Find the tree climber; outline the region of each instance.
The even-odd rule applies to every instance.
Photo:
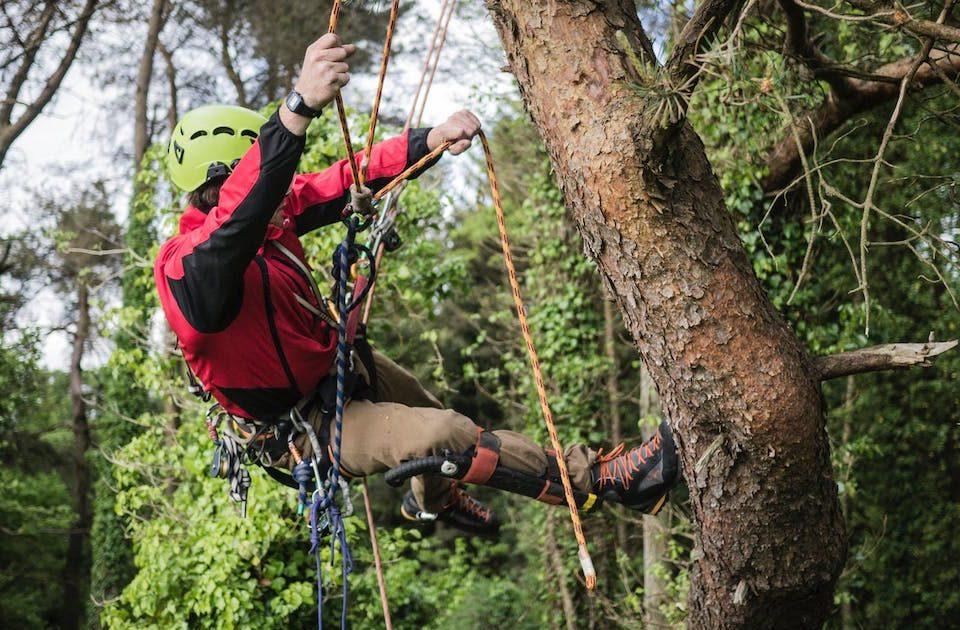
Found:
[[[330,33],[308,46],[296,87],[270,119],[236,106],[205,106],[187,113],[176,127],[169,145],[168,166],[173,183],[189,193],[189,204],[180,218],[179,233],[162,245],[153,269],[162,307],[194,375],[229,415],[235,431],[253,437],[273,467],[293,469],[295,454],[308,461],[314,451],[309,434],[295,433],[284,420],[295,408],[312,428],[321,450],[329,451],[331,371],[337,343],[335,326],[313,282],[299,236],[339,221],[350,199],[352,171],[346,159],[319,173],[295,174],[309,123],[349,80],[347,60],[356,49]],[[340,469],[349,478],[377,473],[426,456],[454,453],[469,457],[463,481],[484,484],[496,470],[514,471],[537,489],[524,494],[555,504],[563,499],[538,488],[557,481],[556,457],[522,434],[510,431],[484,431],[465,416],[447,409],[408,372],[379,352],[363,352],[357,344],[352,400],[344,418]],[[664,423],[649,441],[627,452],[622,445],[604,457],[583,445],[570,446],[564,456],[575,488],[596,503],[597,496],[646,512],[657,512],[679,476],[676,449],[668,426]],[[411,130],[374,146],[369,157],[356,155],[367,173],[367,186],[374,192],[443,143],[451,141],[450,154],[465,152],[481,125],[473,114],[462,110],[437,127]],[[439,476],[415,476],[401,508],[408,520],[442,520],[470,532],[493,532],[499,527],[498,518],[449,479]],[[319,458],[329,466],[329,452]],[[427,162],[414,177],[433,165]]]

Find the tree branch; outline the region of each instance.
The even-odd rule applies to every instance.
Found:
[[[18,101],[19,93],[27,79],[34,63],[40,46],[44,39],[55,12],[55,6],[54,2],[49,2],[46,6],[36,27],[29,35],[20,64],[9,85],[3,101],[0,105],[0,125],[10,125],[12,121],[12,111]]]
[[[96,9],[98,0],[87,0],[73,31],[68,45],[57,67],[49,77],[40,93],[33,102],[29,103],[20,117],[14,122],[8,126],[0,126],[0,166],[2,166],[5,155],[16,138],[29,126],[51,99],[59,87],[77,55],[81,42],[85,35],[91,18]]]
[[[901,7],[896,7],[891,10],[876,13],[870,17],[887,24],[899,27],[917,36],[935,39],[952,43],[960,43],[960,28],[943,23],[915,18]],[[848,0],[849,4],[866,11],[873,12],[876,8],[876,3],[866,0]]]
[[[698,4],[693,15],[683,28],[666,63],[666,67],[679,86],[696,75],[699,65],[696,59],[720,28],[727,16],[741,2],[738,0],[705,0]],[[691,91],[694,86],[692,82],[687,86]]]
[[[946,342],[908,343],[900,343],[880,345],[843,353],[818,357],[814,358],[814,366],[819,380],[823,381],[854,374],[893,369],[901,369],[914,366],[930,367],[934,358],[958,346],[958,339]]]
[[[800,136],[804,153],[810,153],[816,139],[826,137],[854,116],[896,99],[899,93],[899,84],[910,70],[916,58],[910,57],[887,64],[875,70],[874,75],[887,80],[850,79],[846,80],[847,90],[842,94],[833,89],[819,108],[805,115],[797,117],[798,132]],[[800,166],[800,152],[791,131],[787,130],[784,136],[770,150],[765,161],[768,173],[761,183],[763,190],[768,193],[776,191],[788,185],[795,176]],[[920,88],[942,83],[944,76],[954,81],[960,74],[960,45],[954,44],[943,50],[934,50],[917,72],[911,85]]]

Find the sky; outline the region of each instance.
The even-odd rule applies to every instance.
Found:
[[[132,85],[105,86],[95,76],[88,60],[81,57],[71,68],[55,98],[13,146],[0,173],[0,198],[6,202],[0,211],[0,236],[22,228],[37,229],[37,218],[30,213],[31,201],[38,191],[50,192],[82,185],[104,176],[119,183],[113,210],[120,221],[125,219],[129,195],[129,156],[132,133]],[[491,22],[476,2],[461,2],[451,22],[439,69],[425,110],[424,123],[438,122],[463,107],[475,111],[482,119],[492,117],[502,96],[516,97],[511,75],[501,72],[499,43]],[[391,58],[381,114],[404,119],[422,69],[423,55],[399,54]],[[440,0],[424,0],[399,20],[394,40],[394,50],[424,49],[425,44],[414,39],[428,37],[433,32],[415,21],[424,15],[431,25],[440,11]],[[38,293],[21,314],[21,323],[47,328],[57,327],[64,319],[63,305],[50,291]],[[369,111],[376,82],[376,70],[366,75],[355,75],[342,93],[348,105]],[[43,359],[48,368],[66,368],[69,352],[69,336],[64,332],[54,332],[45,336]],[[455,200],[475,160],[445,160],[448,176],[443,185]],[[102,340],[95,343],[90,356],[90,364],[102,363],[110,353],[109,343]],[[131,110],[119,126],[110,114],[125,97],[129,97]],[[469,58],[469,74],[459,67]],[[354,128],[355,144],[364,131]],[[124,37],[127,33],[108,33],[100,35]],[[162,72],[159,55],[154,72]],[[137,58],[129,62],[135,67]]]

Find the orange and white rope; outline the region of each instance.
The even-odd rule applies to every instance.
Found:
[[[549,435],[552,447],[557,454],[556,460],[578,547],[578,553],[587,588],[592,591],[596,584],[596,574],[586,542],[566,463],[563,455],[564,451],[558,435],[548,400],[541,367],[536,349],[531,334],[506,228],[503,207],[491,151],[485,134],[481,130],[479,136],[484,152],[493,201],[496,212],[503,254],[519,322],[526,345],[533,373],[540,404]]]

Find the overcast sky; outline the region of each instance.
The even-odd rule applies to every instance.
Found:
[[[86,59],[77,59],[52,102],[13,146],[0,173],[0,197],[6,202],[0,212],[0,234],[38,224],[30,203],[36,191],[65,190],[104,176],[119,183],[114,210],[119,220],[125,219],[129,195],[129,163],[118,157],[131,150],[133,85],[105,89]],[[499,97],[514,95],[513,78],[500,71],[501,55],[495,31],[478,3],[462,2],[451,23],[439,70],[426,109],[424,123],[437,122],[464,106],[478,113],[481,118],[490,118],[497,108]],[[401,120],[406,115],[423,63],[423,55],[399,54],[391,60],[381,113]],[[422,0],[400,20],[394,40],[396,50],[424,49],[425,44],[414,39],[429,37],[418,17],[427,16],[431,23],[439,14],[440,0]],[[59,325],[64,317],[60,303],[49,294],[40,294],[21,315],[23,323],[45,327]],[[376,77],[374,68],[368,76],[356,76],[344,90],[346,104],[368,112]],[[45,338],[44,360],[49,367],[64,368],[68,360],[68,336],[56,331]],[[471,167],[468,159],[446,160],[449,176],[444,183],[445,191],[457,197],[457,188],[466,182],[463,170]],[[132,108],[120,121],[114,120],[117,102],[128,94]],[[110,345],[101,340],[93,349],[91,362],[98,363],[107,357]],[[353,135],[358,139],[365,130],[353,129]],[[159,57],[155,72],[160,72]]]

